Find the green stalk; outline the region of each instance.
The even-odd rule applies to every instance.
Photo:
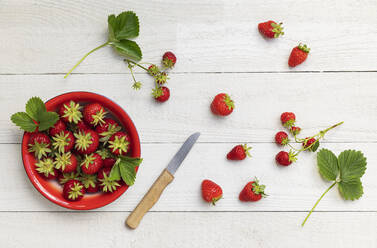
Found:
[[[133,61],[126,59],[124,59],[125,62],[134,64],[135,65],[145,70],[146,71],[147,71],[149,70],[145,67]]]
[[[82,61],[89,55],[99,49],[108,45],[110,43],[109,41],[93,49],[83,56],[76,64],[64,77],[65,78],[67,78],[76,67],[81,64]]]
[[[321,200],[329,190],[333,188],[337,183],[337,181],[335,181],[321,196],[317,201],[309,213],[306,217],[304,221],[302,222],[301,226],[303,227],[310,216],[314,210]]]

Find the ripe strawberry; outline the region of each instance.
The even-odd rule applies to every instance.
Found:
[[[77,124],[82,118],[81,108],[82,108],[79,104],[71,100],[64,103],[62,105],[59,110],[59,114],[62,120],[69,123],[73,123]]]
[[[162,58],[162,62],[164,66],[164,67],[169,68],[175,67],[174,66],[175,64],[177,59],[176,58],[176,57],[172,52],[168,51],[169,52],[165,52]]]
[[[68,173],[76,171],[77,167],[77,159],[75,155],[69,152],[65,153],[61,153],[63,154],[57,153],[56,152],[55,157],[56,155],[54,163],[55,168],[59,170],[64,173]]]
[[[66,173],[59,173],[58,178],[58,182],[63,185],[64,184],[70,180],[75,179],[73,180],[78,180],[79,178],[79,172],[75,171],[74,172]]]
[[[238,145],[233,148],[227,155],[227,159],[230,160],[243,160],[247,157],[245,156],[251,157],[249,151],[251,148],[252,147],[248,147],[245,143],[244,145]]]
[[[159,73],[160,73],[160,69],[155,65],[153,64],[149,66],[147,72],[150,74],[148,75],[155,76]]]
[[[285,112],[283,113],[282,113],[280,118],[283,125],[283,126],[288,127],[290,127],[294,125],[296,118],[294,113],[290,112]]]
[[[288,64],[290,67],[294,67],[304,62],[306,59],[310,51],[310,47],[309,49],[306,45],[299,44],[299,46],[294,47],[291,52],[288,62]]]
[[[255,180],[250,182],[246,184],[242,191],[240,192],[239,196],[239,200],[242,201],[246,202],[249,201],[259,201],[261,198],[266,196],[265,192],[264,194],[265,186],[266,185],[259,185],[259,182],[256,177]]]
[[[289,153],[284,151],[280,151],[276,156],[275,159],[278,164],[283,166],[287,166],[291,164],[291,163],[296,161],[297,159],[295,154],[290,151]]]
[[[64,184],[63,191],[63,196],[66,200],[73,201],[77,201],[83,198],[83,197],[85,193],[84,185],[79,181],[77,180],[69,180]]]
[[[81,154],[89,154],[94,152],[97,150],[99,143],[99,137],[97,133],[93,130],[89,129],[85,130],[81,130],[74,134],[75,138],[76,138],[75,143],[75,149]]]
[[[45,158],[43,159],[38,161],[35,165],[36,171],[41,174],[44,178],[49,179],[54,179],[58,176],[58,172],[54,167],[53,160],[50,158]]]
[[[155,100],[159,102],[163,102],[167,101],[170,97],[170,92],[169,88],[168,88],[164,86],[162,87],[161,88],[162,92],[160,96],[156,97],[155,96]]]
[[[270,20],[270,21],[265,22],[261,23],[258,24],[258,29],[260,33],[264,36],[268,38],[277,38],[281,35],[284,35],[282,24],[282,23],[277,24],[276,22]]]
[[[86,155],[80,165],[81,167],[81,169],[84,173],[89,175],[97,173],[102,167],[103,165],[103,161],[100,155],[96,153],[91,153],[93,154]]]
[[[315,138],[311,138],[307,137],[303,143],[304,144],[302,144],[304,148],[309,150],[313,152],[314,152],[318,149],[319,145],[319,140],[318,142]]]
[[[30,153],[34,153],[34,156],[39,159],[43,157],[47,156],[47,154],[51,152],[50,146],[51,142],[49,137],[46,134],[38,132],[34,132],[36,133],[32,133],[28,141],[28,150]]]
[[[130,143],[130,139],[128,135],[124,132],[117,132],[110,138],[108,143],[109,143],[108,147],[111,153],[118,156],[119,155],[125,155],[129,151]]]
[[[299,127],[293,126],[290,128],[290,132],[293,133],[291,134],[295,136],[299,134],[301,130],[301,128]]]
[[[85,106],[83,112],[84,120],[88,123],[94,126],[101,125],[105,124],[104,120],[106,113],[107,113],[102,105],[98,103],[90,103]]]
[[[116,162],[116,159],[112,158],[107,158],[103,160],[103,166],[108,168],[112,168]]]
[[[80,130],[86,130],[91,128],[82,120],[78,122],[77,125],[77,129]]]
[[[281,131],[277,133],[276,132],[275,139],[276,143],[280,145],[284,145],[283,146],[288,144],[289,142],[288,134],[286,132],[282,131]]]
[[[102,125],[98,125],[95,130],[100,137],[100,142],[102,142],[106,143],[111,136],[117,132],[121,130],[121,128],[116,121],[110,118],[105,118],[104,120],[104,124]]]
[[[202,185],[201,183],[202,196],[205,201],[208,202],[213,203],[211,204],[215,205],[217,201],[221,199],[223,194],[221,187],[212,181],[210,180],[203,180]]]
[[[67,130],[64,130],[52,137],[53,141],[52,144],[53,148],[59,152],[60,153],[65,153],[70,151],[73,147],[75,143],[75,139],[73,133]]]
[[[110,192],[114,192],[120,185],[117,181],[111,180],[109,177],[111,170],[111,168],[106,167],[108,168],[103,168],[98,172],[97,177],[99,182],[99,186],[102,191],[106,193]]]
[[[65,130],[66,130],[66,126],[64,122],[60,119],[54,124],[54,126],[49,129],[49,132],[50,136],[54,136],[60,133]]]
[[[234,108],[234,103],[233,101],[228,94],[224,93],[219,93],[221,94],[216,95],[214,99],[211,104],[211,109],[212,111],[215,115],[226,116],[232,113]]]
[[[84,186],[86,193],[95,193],[99,191],[98,180],[97,181],[97,176],[96,174],[92,175],[83,174],[80,178],[80,180]]]

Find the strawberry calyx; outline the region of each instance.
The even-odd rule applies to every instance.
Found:
[[[155,80],[157,84],[162,85],[166,83],[169,78],[166,72],[160,72],[162,73],[157,73],[159,74],[155,75]]]
[[[229,109],[230,110],[234,109],[234,103],[233,101],[228,94],[225,94],[224,99],[225,104],[226,104]]]
[[[50,175],[55,176],[55,173],[53,161],[51,158],[47,158],[40,160],[35,164],[36,167],[36,171],[41,174],[43,174],[47,179]]]
[[[259,180],[256,178],[255,178],[253,183],[252,184],[252,190],[255,194],[262,195],[262,197],[266,197],[267,195],[264,191],[266,186],[265,185],[261,185],[259,184]]]
[[[90,164],[93,164],[96,159],[96,157],[92,154],[88,154],[90,155],[85,155],[84,159],[83,160],[80,165],[83,166],[88,169]]]
[[[135,82],[134,83],[132,86],[133,89],[137,90],[141,89],[142,85],[143,84],[139,81]]]
[[[213,197],[211,203],[214,207],[215,206],[217,201],[219,201],[222,197],[222,195],[221,195],[217,197]]]
[[[108,149],[104,148],[100,150],[97,150],[96,153],[100,155],[103,160],[108,158],[112,158],[113,157],[111,153]]]
[[[103,109],[102,108],[94,114],[92,115],[93,121],[90,123],[93,124],[94,126],[101,125],[102,125],[106,122],[104,121],[105,115],[108,113]]]
[[[72,122],[76,124],[82,119],[82,115],[81,111],[80,111],[82,107],[77,103],[71,100],[69,103],[69,105],[65,104],[63,105],[64,107],[63,116],[61,116],[69,121],[67,122]]]
[[[101,136],[100,141],[104,143],[105,144],[106,144],[112,135],[121,130],[121,127],[119,125],[115,124],[116,125],[110,124],[109,123],[108,130],[106,131],[98,134]]]
[[[279,24],[276,23],[272,23],[270,24],[273,29],[272,28],[272,32],[274,32],[274,38],[278,38],[280,35],[284,35],[282,24],[284,23],[280,22]]]
[[[100,185],[103,191],[106,192],[112,192],[116,190],[118,186],[119,188],[120,186],[120,185],[117,181],[113,180],[111,180],[109,176],[107,176],[106,172],[102,172],[103,174],[103,178],[99,179]]]
[[[158,75],[160,72],[160,70],[157,65],[153,64],[149,66],[147,72],[150,74],[148,75],[154,76]]]
[[[75,200],[81,196],[83,196],[83,194],[82,190],[84,186],[80,183],[78,182],[73,182],[73,184],[70,188],[69,192],[68,193],[68,198],[72,200]]]
[[[89,189],[87,188],[91,187],[93,188],[96,187],[97,181],[97,176],[96,174],[92,175],[83,174],[79,179],[82,183],[84,185],[85,189]]]
[[[30,153],[34,153],[34,156],[39,159],[40,159],[43,157],[47,156],[47,154],[51,152],[50,145],[49,143],[43,143],[45,142],[38,143],[40,142],[35,142],[32,144],[28,144],[29,147],[28,150]]]
[[[157,86],[156,88],[152,89],[152,96],[155,98],[157,98],[163,95],[163,91],[162,88]]]
[[[59,178],[59,182],[60,184],[64,184],[69,181],[71,180],[75,180],[78,179],[79,175],[79,173],[77,172],[72,172],[68,173],[63,173],[61,177]]]
[[[91,144],[93,143],[92,136],[90,132],[85,132],[80,130],[79,132],[74,134],[74,135],[76,139],[75,143],[75,147],[76,149],[84,151],[88,149]]]
[[[129,143],[126,139],[128,137],[124,136],[120,136],[122,137],[116,136],[115,136],[113,141],[109,141],[109,148],[114,152],[118,151],[120,153],[118,154],[127,153],[128,149]]]
[[[63,153],[65,152],[65,148],[68,144],[69,146],[69,134],[71,133],[62,131],[58,134],[56,135],[51,139],[53,139],[53,143],[52,144],[54,149],[61,153]]]
[[[71,152],[66,152],[68,153],[55,153],[55,161],[53,163],[56,169],[58,169],[62,171],[64,171],[67,165],[71,164]]]
[[[297,160],[297,154],[299,153],[296,153],[292,150],[291,149],[288,153],[290,163],[291,162],[296,162]]]
[[[302,50],[303,52],[308,53],[310,52],[310,48],[306,46],[308,45],[304,44],[301,44],[301,43],[298,45],[298,49]]]
[[[252,157],[251,156],[249,152],[250,149],[251,151],[252,147],[248,147],[247,144],[246,144],[242,145],[242,146],[245,153],[248,157]]]

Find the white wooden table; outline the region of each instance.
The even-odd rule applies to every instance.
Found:
[[[296,1],[252,1],[248,0],[222,1],[201,0],[179,1],[119,1],[99,0],[95,1],[73,0],[60,1],[38,0],[2,0],[0,10],[0,166],[0,247],[7,247],[300,247],[377,247],[377,212],[377,64],[377,4],[376,0]],[[37,95],[46,100],[56,95],[73,90],[83,90],[97,92],[109,97],[124,107],[136,124],[141,138],[143,163],[139,171],[135,185],[114,203],[95,211],[79,212],[66,210],[51,203],[36,191],[25,174],[20,156],[21,131],[9,121],[10,114],[24,109],[24,103],[32,96]],[[298,162],[287,168],[279,168],[274,163],[274,156],[280,149],[272,142],[275,131],[280,130],[279,115],[285,111],[294,111],[305,134],[313,133],[339,121],[345,121],[344,125],[329,133],[322,145],[338,153],[349,148],[362,150],[368,159],[368,169],[363,179],[364,195],[359,201],[343,201],[337,190],[333,190],[323,199],[303,229],[299,225],[318,197],[329,185],[317,172],[315,155],[308,153],[300,157]],[[151,79],[143,73],[136,76],[146,85],[139,93],[131,89],[131,77],[120,57],[107,48],[93,54],[67,79],[63,79],[64,73],[86,52],[105,41],[108,14],[119,13],[124,10],[134,10],[141,20],[141,33],[137,40],[144,52],[144,61],[157,62],[166,50],[173,50],[179,59],[170,79],[171,99],[163,105],[155,104],[150,95]],[[133,231],[125,228],[124,221],[187,136],[195,131],[199,131],[203,134],[176,175],[176,180],[168,187],[158,203],[145,217],[138,229]],[[269,197],[257,203],[245,204],[238,201],[237,197],[244,184],[255,176],[266,184]],[[229,118],[219,119],[210,114],[209,105],[213,96],[222,91],[230,93],[236,103],[236,109]],[[208,177],[223,186],[224,197],[215,208],[206,204],[200,198],[200,182]],[[286,35],[279,40],[266,41],[257,32],[257,23],[270,19],[284,22]],[[287,61],[290,51],[299,41],[307,43],[312,50],[307,61],[295,69],[288,69]],[[226,161],[225,154],[236,144],[246,142],[251,145],[253,158],[236,164]]]

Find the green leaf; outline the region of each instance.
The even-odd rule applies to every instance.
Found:
[[[120,55],[136,61],[137,61],[141,60],[142,56],[142,53],[139,46],[138,46],[136,42],[129,40],[121,40],[123,41],[116,42],[112,42],[111,44],[114,48]]]
[[[39,117],[38,119],[39,123],[39,131],[44,131],[48,129],[53,126],[58,121],[59,117],[59,116],[57,113],[53,112],[42,112]]]
[[[325,149],[321,149],[317,154],[317,163],[319,170],[320,173],[322,177],[330,181],[334,181],[336,180],[339,173],[338,162],[337,158],[335,154],[329,150]]]
[[[116,17],[115,23],[115,27],[114,31],[115,37],[118,40],[128,39],[137,37],[139,34],[139,22],[138,18],[135,13],[131,11],[126,11],[128,12],[123,12]]]
[[[350,150],[346,150],[341,153],[338,157],[338,162],[340,173],[340,178],[342,182],[346,182],[353,181],[360,178],[365,172],[366,168],[366,159],[361,151]]]
[[[116,19],[115,15],[111,15],[109,16],[108,17],[108,30],[109,34],[108,35],[109,41],[117,41],[115,37],[116,20]]]
[[[120,171],[119,166],[120,159],[119,161],[119,158],[113,167],[110,173],[109,178],[111,180],[117,181],[121,179]]]
[[[363,188],[360,179],[354,179],[356,180],[345,182],[340,182],[339,181],[338,186],[340,193],[345,200],[355,200],[360,198],[363,194]]]
[[[14,124],[18,126],[23,130],[29,132],[33,132],[35,131],[37,126],[32,119],[27,113],[23,112],[20,112],[16,113],[11,116],[11,120]]]
[[[320,144],[318,140],[311,146],[310,150],[313,152],[314,152],[318,149]]]
[[[47,111],[44,102],[38,97],[34,97],[30,98],[26,104],[25,110],[26,108],[26,113],[34,120],[38,121],[39,123],[39,119],[41,115],[41,114]]]
[[[120,156],[118,166],[119,164],[119,169],[122,180],[128,185],[130,186],[133,185],[136,178],[136,173],[135,168],[140,165],[143,159],[139,158],[135,158],[124,156]]]

